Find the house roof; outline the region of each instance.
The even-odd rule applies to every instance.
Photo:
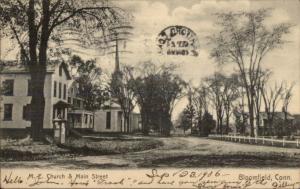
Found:
[[[292,116],[296,119],[294,120],[300,121],[300,114],[295,114]]]
[[[59,100],[61,101],[59,101],[52,106],[62,108],[66,108],[70,107],[70,104],[66,102]]]
[[[29,68],[27,65],[23,64],[19,61],[1,61],[0,59],[0,74],[10,74],[23,73],[27,73],[29,72]],[[68,79],[71,79],[71,76],[69,70],[68,72],[67,64],[66,64],[63,62],[56,60],[52,60],[47,63],[47,73],[54,73],[56,68],[59,66],[62,66],[65,72]]]

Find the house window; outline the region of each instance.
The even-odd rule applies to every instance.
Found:
[[[59,82],[59,98],[61,98],[62,86],[61,82],[60,84]]]
[[[64,89],[63,94],[63,99],[66,99],[66,84],[64,84],[64,88],[63,91]]]
[[[85,114],[85,124],[89,123],[88,122],[88,116],[89,115]]]
[[[93,116],[91,114],[90,116],[90,126],[92,129],[93,120]]]
[[[106,129],[110,129],[111,127],[111,112],[107,112],[106,115]]]
[[[13,104],[4,104],[4,120],[12,120],[12,116]]]
[[[31,80],[28,80],[27,94],[28,96],[32,96],[32,84]]]
[[[62,66],[59,66],[59,76],[62,76]]]
[[[62,112],[61,108],[57,108],[57,118],[61,119],[62,117]]]
[[[81,100],[77,100],[77,107],[80,108],[81,108]]]
[[[6,96],[13,96],[14,90],[14,80],[10,79],[8,80],[3,81],[2,86],[3,86],[1,90],[2,91],[1,93]]]
[[[58,96],[57,95],[57,83],[58,82],[54,81],[54,97]]]
[[[25,106],[23,106],[23,119],[29,121],[30,121],[30,105],[28,104]]]
[[[62,112],[62,117],[64,120],[66,116],[65,115],[65,109],[63,107]]]

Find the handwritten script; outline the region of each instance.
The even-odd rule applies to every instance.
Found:
[[[259,173],[258,171],[246,174],[246,172],[234,173],[224,170],[195,170],[181,169],[173,170],[152,169],[148,170],[114,171],[105,170],[93,171],[39,171],[27,172],[9,170],[5,171],[1,171],[1,187],[8,188],[12,187],[31,188],[49,187],[52,188],[72,188],[70,187],[81,188],[120,188],[124,187],[131,188],[149,188],[153,187],[166,188],[184,188],[215,189],[231,189],[254,188],[271,188],[275,189],[280,188],[296,189],[300,188],[300,183],[299,174],[289,175],[284,172],[268,171],[264,173]]]

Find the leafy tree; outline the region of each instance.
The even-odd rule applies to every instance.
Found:
[[[63,35],[66,31],[70,31],[78,36],[77,40],[87,47],[92,44],[105,45],[103,38],[99,38],[99,31],[102,31],[104,34],[109,32],[109,27],[122,24],[126,20],[127,16],[125,12],[118,8],[110,4],[106,1],[101,1],[87,0],[83,1],[63,0],[30,0],[26,1],[14,0],[0,0],[0,20],[2,36],[12,37],[19,45],[21,54],[30,72],[33,90],[31,102],[32,111],[31,114],[31,135],[34,140],[40,140],[43,127],[44,110],[45,106],[44,91],[44,84],[48,59],[48,55],[49,45],[55,43],[56,47],[51,49],[57,49],[57,45],[63,42]]]
[[[158,131],[163,135],[168,136],[172,127],[171,116],[176,100],[180,99],[183,95],[183,90],[186,84],[179,76],[174,73],[175,67],[171,65],[163,66],[158,67],[151,62],[142,63],[139,75],[132,80],[132,87],[136,97],[141,113],[143,130],[144,134],[148,134],[151,128]]]
[[[258,9],[260,10],[246,12],[234,13],[233,12],[216,14],[217,18],[217,23],[220,27],[220,31],[217,33],[210,36],[210,41],[213,46],[211,53],[211,57],[221,64],[232,63],[236,64],[240,73],[247,98],[247,103],[249,114],[251,132],[251,136],[254,136],[255,98],[255,88],[259,80],[259,75],[261,68],[262,61],[267,54],[273,50],[281,46],[285,43],[283,36],[288,33],[291,26],[291,24],[285,23],[281,23],[269,28],[265,26],[264,22],[269,15],[270,11],[267,9]]]
[[[203,120],[202,118],[200,126],[201,127],[200,132],[201,130],[200,135],[203,136],[208,136],[215,127],[216,126],[216,122],[213,118],[213,116],[208,112],[206,110],[203,116]]]
[[[109,99],[109,93],[107,88],[101,80],[102,72],[101,68],[97,67],[96,62],[95,60],[89,60],[85,61],[83,60],[78,56],[74,55],[71,60],[70,64],[73,68],[76,67],[77,77],[76,75],[75,80],[79,85],[79,96],[84,99],[84,105],[85,109],[92,111],[94,111],[100,109],[105,101]]]
[[[195,115],[195,111],[194,107],[190,104],[189,103],[183,111],[181,115],[180,123],[179,127],[183,129],[185,135],[185,131],[192,128],[193,124],[193,119]]]

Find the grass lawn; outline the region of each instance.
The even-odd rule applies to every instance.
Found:
[[[147,150],[155,148],[164,144],[161,141],[153,139],[147,138],[148,139],[139,138],[137,139],[133,137],[127,136],[125,140],[118,137],[102,138],[98,139],[80,138],[68,138],[65,144],[60,146],[47,144],[40,142],[34,142],[29,138],[19,140],[5,139],[1,139],[0,144],[0,161],[28,161],[41,160],[54,159],[60,157],[72,157],[84,155],[98,155],[117,154],[129,152],[133,152]]]
[[[42,142],[33,142],[28,136],[27,138],[18,140],[8,139],[1,139],[0,142],[0,161],[30,161],[34,160],[51,159],[55,158],[59,156],[69,156],[73,155],[69,152],[69,150],[57,147],[56,145],[52,145],[46,144]]]
[[[98,138],[100,139],[94,138],[81,138],[79,139],[69,138],[64,145],[65,148],[69,149],[73,152],[84,155],[101,155],[116,154],[120,154],[124,153],[131,152],[143,151],[153,149],[163,145],[163,142],[154,138],[134,138],[126,137],[126,140],[125,138],[119,139],[121,138],[112,138],[108,139]]]

